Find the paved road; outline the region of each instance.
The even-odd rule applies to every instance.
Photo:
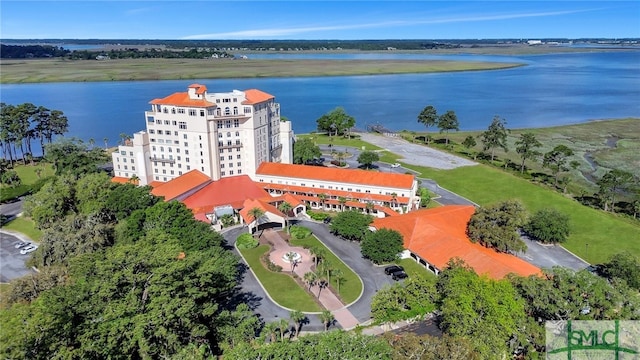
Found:
[[[17,216],[18,214],[22,212],[22,209],[24,201],[22,197],[21,199],[17,201],[12,203],[0,204],[0,212],[10,218]]]
[[[15,249],[14,244],[21,240],[28,240],[15,235],[2,231],[0,234],[0,283],[7,283],[12,280],[34,272],[31,268],[27,267],[25,263],[30,256],[31,255],[20,255],[20,249]]]

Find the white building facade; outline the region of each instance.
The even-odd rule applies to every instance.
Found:
[[[290,121],[281,121],[279,104],[275,102],[275,97],[259,90],[253,89],[243,91],[235,90],[224,93],[208,93],[206,86],[198,84],[189,85],[187,92],[175,93],[164,98],[151,100],[151,110],[145,112],[146,130],[134,134],[133,138],[126,141],[112,155],[115,176],[126,178],[137,177],[141,186],[155,181],[166,182],[196,168],[214,181],[228,176],[247,175],[254,177],[258,166],[264,162],[291,163],[293,158],[292,151],[293,132]]]

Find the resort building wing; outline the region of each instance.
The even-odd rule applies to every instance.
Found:
[[[436,274],[443,270],[451,259],[458,258],[462,260],[479,274],[485,274],[492,278],[500,279],[511,273],[526,276],[542,273],[539,268],[513,255],[500,253],[476,243],[472,243],[466,234],[467,225],[476,208],[469,205],[449,205],[436,208],[416,211],[398,216],[375,219],[372,225],[373,229],[385,228],[395,230],[402,234],[404,240],[405,256],[410,257]]]

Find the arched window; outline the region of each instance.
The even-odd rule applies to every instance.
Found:
[[[238,115],[238,107],[234,107],[233,109],[233,113],[234,115]]]
[[[225,109],[225,115],[230,115],[230,109],[231,108],[227,107]]]

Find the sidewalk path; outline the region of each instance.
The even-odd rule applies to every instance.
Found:
[[[273,263],[282,267],[283,271],[291,272],[291,264],[285,260],[285,254],[292,251],[301,255],[300,259],[294,267],[294,273],[302,280],[305,273],[312,271],[313,259],[309,251],[300,247],[291,247],[275,230],[269,229],[264,231],[263,235],[273,246],[273,250],[270,254],[270,259]],[[336,296],[335,294],[327,289],[320,291],[319,302],[327,309],[331,311],[337,321],[343,329],[351,329],[360,323]],[[317,286],[313,286],[311,291],[316,295],[319,290]]]

